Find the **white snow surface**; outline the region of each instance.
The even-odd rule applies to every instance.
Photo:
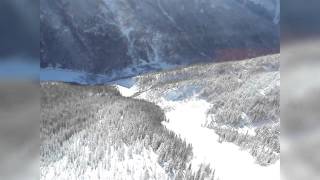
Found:
[[[216,178],[223,180],[280,180],[280,161],[279,161],[272,165],[266,166],[262,166],[256,163],[253,157],[249,153],[248,151],[241,150],[240,147],[232,143],[224,142],[220,143],[218,142],[219,136],[212,130],[205,127],[204,126],[207,121],[207,111],[211,105],[204,100],[195,97],[181,101],[171,101],[161,97],[157,104],[167,112],[165,112],[168,122],[163,122],[163,125],[177,134],[188,143],[192,144],[194,156],[191,164],[194,171],[202,164],[210,164],[211,168],[215,169]],[[126,88],[122,87],[120,91],[125,97],[136,92],[137,87],[131,88]],[[143,93],[137,98],[146,99],[146,93]]]
[[[121,94],[121,95],[125,97],[129,97],[133,95],[137,92],[137,87],[135,85],[131,87],[127,88],[120,85],[116,85],[116,87]]]

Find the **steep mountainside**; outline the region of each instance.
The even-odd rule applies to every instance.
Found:
[[[269,1],[265,0],[256,1],[232,0],[151,0],[76,0],[40,0],[41,50],[41,68],[56,67],[64,69],[80,70],[96,74],[113,74],[118,73],[116,77],[135,75],[142,72],[168,68],[175,65],[238,59],[242,59],[272,52],[277,52],[279,48],[279,41],[278,0]]]

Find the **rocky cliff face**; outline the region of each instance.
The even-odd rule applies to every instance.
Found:
[[[59,67],[69,69],[82,70],[93,73],[110,73],[123,70],[129,70],[131,74],[135,74],[156,69],[164,69],[167,65],[188,64],[202,62],[240,59],[279,51],[279,24],[277,10],[277,0],[266,3],[262,0],[258,1],[232,0],[76,0],[40,0],[41,50],[41,67]]]

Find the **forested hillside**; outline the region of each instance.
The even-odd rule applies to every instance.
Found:
[[[280,120],[279,111],[280,89],[279,54],[239,61],[193,65],[188,67],[137,76],[131,80],[135,84],[130,88],[115,86],[101,85],[87,86],[54,82],[41,82],[41,119],[40,130],[41,144],[40,148],[41,160],[41,179],[67,178],[104,179],[201,179],[221,179],[232,180],[237,177],[251,179],[279,179],[278,175],[280,154]]]
[[[226,141],[235,143],[245,150],[249,151],[259,164],[266,166],[274,163],[280,159],[280,144],[279,140],[280,134],[280,70],[279,55],[269,55],[252,59],[241,61],[218,63],[197,65],[188,67],[156,73],[152,73],[136,77],[136,92],[133,96],[137,98],[148,100],[160,105],[171,101],[176,102],[187,101],[194,98],[204,100],[210,104],[207,114],[206,121],[201,125],[213,130],[220,135],[219,141]]]
[[[204,164],[196,171],[192,171],[189,163],[193,156],[192,147],[172,132],[166,129],[161,123],[166,120],[163,111],[157,106],[152,103],[141,100],[137,100],[120,96],[119,92],[114,87],[104,86],[82,86],[74,84],[70,84],[51,82],[41,82],[41,112],[40,135],[41,142],[40,149],[40,179],[110,179],[114,180],[121,179],[156,179],[214,179],[214,171],[209,166]]]

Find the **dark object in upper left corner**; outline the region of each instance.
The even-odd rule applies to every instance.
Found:
[[[39,36],[40,32],[39,23],[39,0],[1,0],[0,3],[0,59],[5,59],[11,57],[20,56],[27,57],[30,59],[39,60]]]

